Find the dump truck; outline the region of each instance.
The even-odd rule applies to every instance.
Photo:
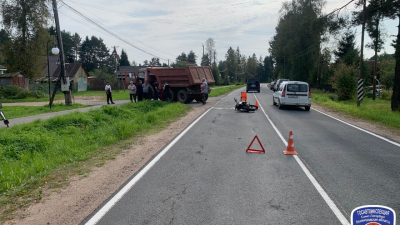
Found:
[[[185,68],[152,67],[143,68],[139,70],[139,77],[143,77],[145,81],[146,79],[152,84],[156,81],[164,85],[167,81],[170,86],[170,93],[169,97],[170,101],[178,101],[182,103],[189,103],[195,100],[199,102],[201,101],[201,91],[200,87],[202,83],[202,78],[205,78],[209,85],[216,84],[210,67],[208,66],[190,66]]]

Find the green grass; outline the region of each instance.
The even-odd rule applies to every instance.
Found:
[[[231,91],[245,86],[246,85],[232,85],[234,86],[229,86],[217,88],[212,88],[212,90],[210,94],[209,93],[209,97],[216,97],[222,95]]]
[[[0,129],[0,222],[10,218],[12,212],[26,204],[40,199],[42,194],[40,188],[52,179],[61,182],[68,178],[69,171],[79,168],[95,157],[100,159],[96,165],[103,165],[105,160],[114,158],[113,147],[124,140],[163,128],[169,123],[184,115],[191,108],[179,103],[167,103],[159,101],[145,101],[134,104],[126,104],[121,106],[113,107],[106,105],[99,109],[91,110],[87,112],[75,112],[45,120],[38,120],[29,124],[18,125],[7,129]],[[54,172],[61,168],[64,172],[54,177]],[[78,173],[85,173],[85,169],[79,169]]]
[[[61,103],[56,103],[54,104],[53,104],[51,110],[48,105],[40,106],[3,106],[2,110],[5,115],[7,119],[11,119],[29,116],[37,115],[47,113],[63,111],[86,107],[89,107],[89,105],[85,105],[79,104],[76,103],[71,106],[65,106],[65,104]]]
[[[49,98],[48,96],[43,98],[38,98],[30,97],[23,99],[8,99],[4,98],[0,99],[0,102],[3,103],[11,103],[28,102],[49,102]],[[60,100],[64,99],[64,94],[62,93],[57,93],[54,100]]]
[[[360,107],[357,107],[357,100],[353,99],[345,101],[337,101],[334,94],[320,92],[322,91],[312,90],[312,101],[320,105],[327,107],[336,111],[341,112],[364,119],[375,122],[382,125],[394,128],[400,130],[400,112],[391,112],[391,103],[389,100],[385,100],[378,98],[375,101],[370,98],[364,98],[361,103]]]

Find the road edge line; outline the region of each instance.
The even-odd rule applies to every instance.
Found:
[[[348,225],[350,224],[346,218],[331,199],[318,182],[310,172],[305,166],[298,156],[294,155],[293,156],[297,162],[316,189],[327,204],[331,209],[339,221],[344,225]],[[266,113],[256,95],[254,93],[255,99],[259,102],[259,106],[270,123],[278,135],[286,146],[289,144],[287,142],[277,128]]]
[[[396,146],[400,147],[400,143],[395,142],[395,141],[390,140],[384,137],[367,130],[364,129],[356,126],[347,122],[346,122],[335,117],[325,113],[316,109],[312,108],[314,110],[320,113],[338,121],[350,126],[364,132],[376,137],[380,139],[390,143]]]
[[[96,213],[90,218],[88,222],[85,223],[85,225],[94,225],[98,223],[101,219],[130,189],[149,171],[161,158],[164,154],[168,152],[170,148],[186,134],[194,125],[212,109],[212,107],[206,111],[192,123],[173,140],[158,154],[138,173],[116,194]]]

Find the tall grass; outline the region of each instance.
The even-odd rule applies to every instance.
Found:
[[[110,107],[106,105],[101,108],[87,112],[75,112],[45,120],[39,120],[31,123],[0,130],[0,195],[13,193],[18,195],[27,185],[36,189],[51,172],[63,165],[79,162],[84,162],[102,151],[104,146],[109,146],[125,138],[140,134],[155,127],[163,127],[169,122],[185,113],[189,107],[179,103],[168,104],[160,101],[145,101],[135,104],[128,104],[118,107]]]
[[[352,99],[344,101],[338,101],[336,96],[334,94],[313,90],[312,93],[312,100],[320,105],[327,107],[331,109],[364,119],[375,122],[390,127],[395,128],[400,130],[400,112],[395,112],[391,111],[391,101],[377,98],[373,100],[370,98],[364,98],[361,103],[360,107],[357,107],[357,99]]]
[[[23,117],[30,116],[47,113],[56,112],[75,109],[78,108],[89,107],[89,105],[84,105],[76,103],[71,106],[66,106],[65,104],[59,103],[54,103],[56,104],[53,104],[51,110],[48,105],[40,106],[3,106],[2,110],[5,115],[7,119],[11,119]]]
[[[234,86],[230,86],[218,88],[212,89],[211,94],[210,92],[209,97],[216,97],[222,95],[231,91],[239,88],[244,87],[244,85],[232,85]]]

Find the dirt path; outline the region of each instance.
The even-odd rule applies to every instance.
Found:
[[[65,225],[72,224],[78,224],[91,213],[117,190],[158,152],[193,121],[204,112],[216,103],[221,98],[210,98],[208,104],[204,106],[196,103],[190,104],[194,109],[184,117],[173,123],[165,129],[153,135],[141,138],[135,143],[141,143],[132,146],[124,151],[113,160],[108,161],[106,164],[100,167],[96,167],[86,176],[76,176],[71,178],[69,185],[57,193],[49,189],[44,189],[44,197],[41,202],[33,205],[25,211],[19,211],[15,218],[25,218],[6,222],[5,224],[19,224],[23,225],[50,224],[48,225],[61,224]],[[382,126],[373,124],[353,117],[330,111],[315,104],[312,107],[321,111],[365,129],[389,138],[400,143],[400,132],[393,129],[389,129]]]

